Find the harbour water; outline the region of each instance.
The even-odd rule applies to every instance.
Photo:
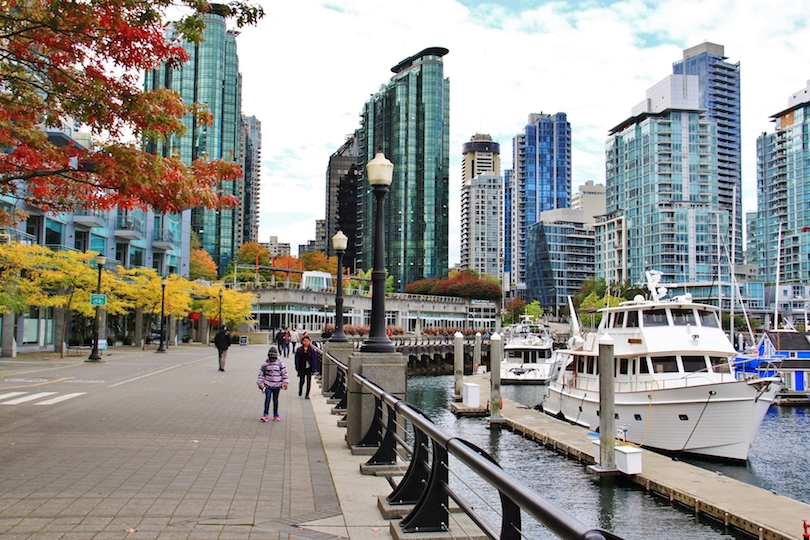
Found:
[[[691,511],[670,504],[668,500],[652,495],[626,481],[600,482],[585,470],[585,466],[508,431],[490,430],[482,419],[456,417],[448,410],[453,392],[453,376],[411,377],[408,383],[408,400],[422,410],[447,433],[461,437],[489,452],[504,468],[536,491],[587,524],[604,528],[626,538],[654,538],[727,539],[748,537],[737,535],[712,521],[695,517]],[[804,465],[805,449],[810,442],[810,418],[804,409],[789,409],[773,407],[768,414],[752,450],[752,457],[747,465],[733,465],[710,462],[694,462],[695,464],[807,503],[810,472]],[[506,386],[501,389],[505,397],[529,407],[539,403],[543,386]],[[530,532],[530,538],[556,538],[543,529]],[[474,483],[461,491],[487,489]]]

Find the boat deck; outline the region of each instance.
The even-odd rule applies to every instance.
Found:
[[[802,539],[802,519],[810,519],[810,506],[800,502],[701,468],[671,458],[645,449],[642,455],[643,472],[628,478],[644,488],[700,513],[711,516],[725,524],[746,532],[759,539]],[[585,428],[572,425],[505,399],[501,411],[506,427],[547,447],[587,463],[594,463],[592,439]],[[488,403],[490,393],[489,374],[465,377],[465,382],[480,384],[481,403]],[[456,403],[453,411],[463,415],[464,405]]]

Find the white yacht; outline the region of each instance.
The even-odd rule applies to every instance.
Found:
[[[528,316],[523,316],[520,323],[508,326],[504,334],[504,342],[503,359],[501,363],[501,384],[546,384],[558,374],[559,364],[553,354],[553,340],[548,328],[544,325],[535,322]]]
[[[755,377],[738,380],[733,371],[735,351],[718,321],[717,308],[693,302],[690,294],[665,300],[666,289],[658,286],[660,272],[647,272],[650,300],[639,295],[634,300],[601,310],[602,318],[597,331],[575,339],[568,349],[556,351],[564,367],[552,383],[542,405],[545,412],[594,430],[599,428],[599,377],[597,370],[600,337],[608,333],[614,343],[615,423],[619,437],[639,445],[672,453],[685,453],[732,460],[747,460],[750,446],[780,386],[777,377]]]

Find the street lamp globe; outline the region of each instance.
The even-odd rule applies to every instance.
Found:
[[[342,231],[338,231],[332,238],[332,243],[334,251],[346,251],[348,244],[348,238]]]
[[[337,283],[335,305],[335,330],[330,340],[333,342],[346,342],[348,341],[343,328],[343,286],[342,282],[343,266],[343,257],[348,245],[348,237],[342,231],[338,231],[332,238],[332,245],[337,254]]]
[[[375,186],[379,185],[384,186],[389,186],[392,184],[394,164],[386,158],[382,152],[377,152],[374,158],[366,165],[367,174],[367,178],[370,185]]]

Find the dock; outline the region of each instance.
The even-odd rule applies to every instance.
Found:
[[[719,522],[745,532],[760,540],[801,540],[803,536],[802,519],[810,520],[810,505],[768,491],[651,451],[642,450],[643,473],[626,477],[647,490],[700,514],[711,517]],[[559,453],[588,464],[594,464],[593,439],[587,429],[557,419],[504,398],[500,414],[504,419],[502,426]],[[465,382],[480,384],[481,403],[488,403],[490,390],[488,374],[465,377]],[[458,415],[470,414],[462,403],[455,403],[453,409]]]

